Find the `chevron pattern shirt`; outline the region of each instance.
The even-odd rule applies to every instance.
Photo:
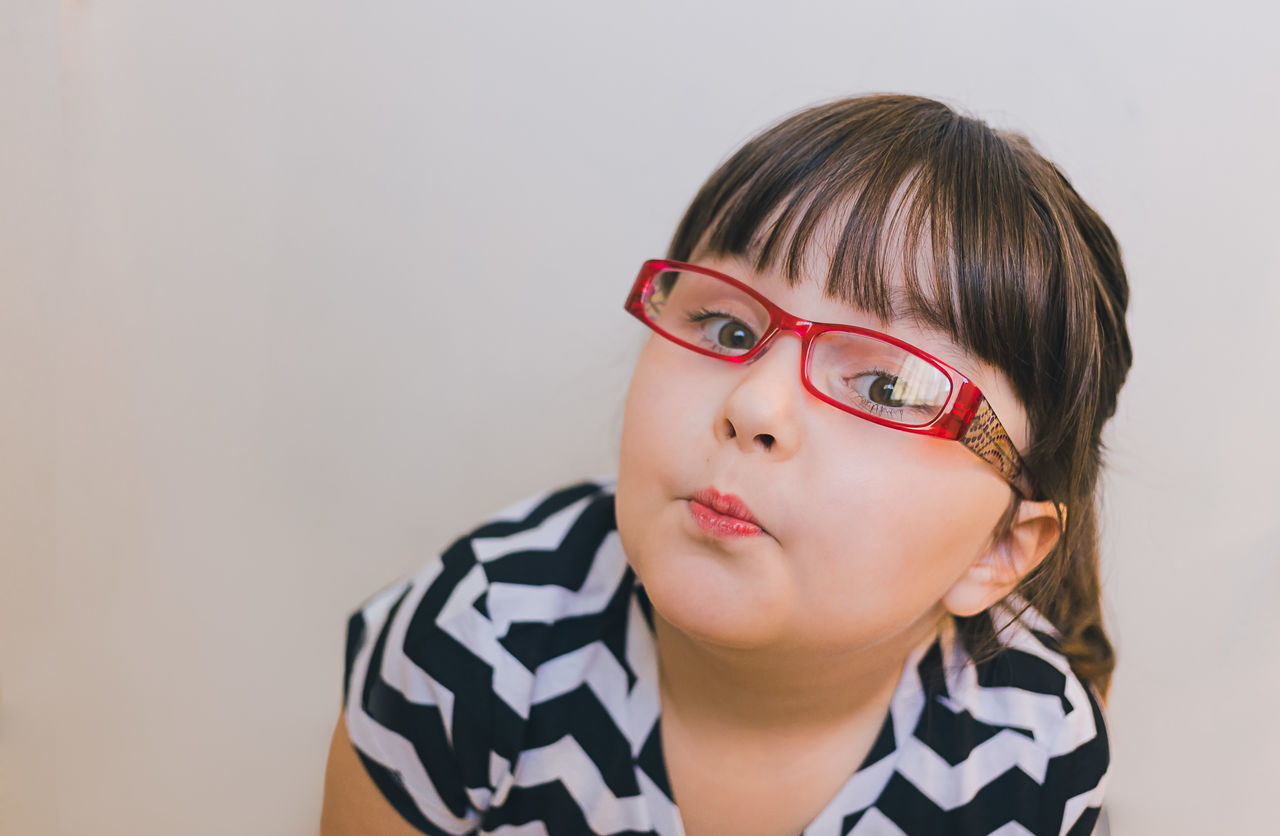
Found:
[[[650,602],[623,554],[615,525],[612,483],[591,481],[534,498],[510,508],[458,540],[420,571],[369,599],[349,620],[344,685],[344,714],[351,741],[377,787],[405,820],[425,834],[491,834],[495,836],[684,836],[662,757],[657,659]],[[1091,690],[1073,675],[1048,623],[1030,610],[1001,633],[1002,653],[977,665],[968,657],[950,620],[909,658],[872,751],[801,836],[956,834],[1089,834],[1097,818],[1110,759],[1101,709]]]

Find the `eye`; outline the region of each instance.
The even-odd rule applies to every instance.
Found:
[[[897,420],[905,420],[909,415],[919,419],[935,415],[940,407],[936,394],[918,391],[920,381],[915,381],[917,391],[912,391],[912,380],[883,370],[870,369],[844,378],[844,386],[847,393],[846,402],[868,412]],[[912,424],[922,423],[922,420],[910,420]]]
[[[698,323],[700,335],[712,350],[728,354],[744,354],[756,345],[758,338],[754,331],[739,319],[731,316],[704,311],[690,317],[692,322]]]
[[[907,405],[905,400],[898,396],[899,378],[893,376],[875,372],[859,375],[855,380],[855,386],[870,402],[882,406],[899,408]]]
[[[857,412],[862,412],[906,426],[923,426],[936,418],[948,401],[951,391],[951,379],[937,366],[895,344],[876,337],[858,333],[832,331],[821,334],[812,345],[809,361],[810,382],[827,396]]]

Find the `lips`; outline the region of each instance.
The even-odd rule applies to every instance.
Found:
[[[695,493],[688,501],[691,515],[700,528],[709,533],[723,537],[755,536],[764,532],[762,528],[745,503],[738,496],[721,494],[713,488],[706,488]]]

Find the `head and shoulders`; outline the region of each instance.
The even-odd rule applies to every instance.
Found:
[[[662,709],[710,744],[752,738],[800,748],[836,728],[871,758],[886,715],[910,702],[916,736],[944,759],[959,734],[965,754],[1002,730],[1027,739],[1013,759],[1032,776],[1089,741],[1106,749],[1100,708],[1115,660],[1100,614],[1096,498],[1102,430],[1132,359],[1123,320],[1128,290],[1115,239],[1061,173],[1026,142],[925,98],[877,96],[837,101],[800,112],[750,141],[712,175],[687,210],[663,262],[729,278],[800,322],[858,329],[911,347],[979,390],[1020,462],[1012,471],[960,438],[894,427],[833,406],[824,383],[802,379],[822,362],[804,358],[801,334],[779,332],[745,362],[720,362],[654,332],[641,350],[627,397],[617,480],[597,479],[515,505],[453,545],[442,564],[474,579],[481,610],[505,637],[514,626],[579,618],[586,612],[635,613],[627,596],[642,595],[662,678]],[[700,334],[733,348],[744,334],[709,330],[753,325],[742,313],[699,312]],[[552,646],[543,630],[525,662],[534,671]],[[539,578],[558,551],[562,561],[555,579]],[[530,597],[524,581],[556,590]]]
[[[617,489],[617,522],[625,554],[652,603],[663,674],[663,710],[718,754],[751,752],[750,738],[804,747],[840,734],[861,757],[873,755],[882,717],[920,699],[915,738],[935,753],[977,768],[972,748],[1007,729],[1026,738],[1008,745],[1003,763],[1044,782],[1047,765],[1076,751],[1094,774],[1108,763],[1100,707],[1115,659],[1100,618],[1096,494],[1102,429],[1132,359],[1123,320],[1128,290],[1115,239],[1060,172],[1025,142],[924,98],[886,96],[837,101],[792,116],[739,149],[703,186],[678,227],[666,257],[676,274],[639,315],[658,331],[642,349],[627,397]],[[907,377],[920,356],[952,370],[937,421],[963,379],[975,384],[1018,465],[1000,468],[984,447],[874,419],[899,406],[895,389],[871,390],[896,373],[898,387],[927,388],[940,375]],[[824,325],[850,327],[917,348],[907,361],[894,355],[890,373],[826,382],[840,343],[805,336]],[[682,309],[679,284],[707,285],[699,270],[754,292],[759,305],[729,291],[726,302],[702,305],[713,292],[688,290]]]

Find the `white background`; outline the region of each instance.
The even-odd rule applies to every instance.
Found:
[[[756,130],[805,105],[853,92],[900,91],[933,95],[1032,138],[1114,227],[1130,269],[1135,364],[1111,431],[1105,519],[1107,608],[1121,657],[1111,703],[1114,767],[1109,806],[1113,834],[1270,833],[1275,825],[1280,675],[1280,398],[1278,394],[1280,53],[1274,4],[943,2],[459,3],[428,0],[0,0],[0,832],[7,834],[311,834],[316,829],[326,745],[339,707],[345,616],[370,593],[426,560],[451,537],[511,499],[613,469],[623,389],[642,331],[620,308],[639,261],[661,253],[684,206],[713,167]]]

